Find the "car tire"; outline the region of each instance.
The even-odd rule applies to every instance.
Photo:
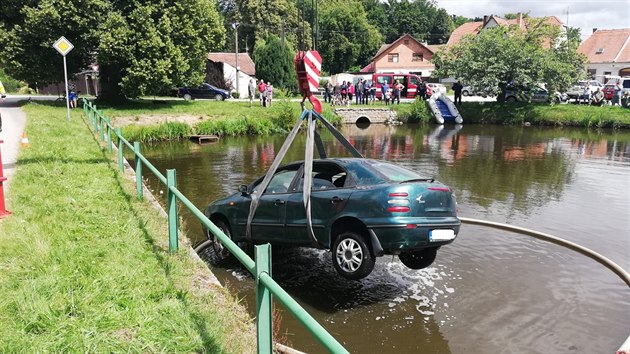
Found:
[[[215,96],[215,100],[220,101],[224,100],[224,97],[220,94],[216,94]]]
[[[332,252],[332,261],[335,268],[339,274],[345,278],[352,280],[358,280],[364,278],[372,272],[375,264],[375,259],[370,249],[362,236],[354,232],[344,232],[337,237],[333,245]]]
[[[417,270],[425,268],[431,265],[434,261],[436,257],[437,253],[437,248],[428,248],[420,251],[410,252],[404,252],[399,255],[399,258],[402,263],[409,268]]]
[[[512,96],[508,96],[510,97],[507,97],[505,101],[508,102],[516,102],[516,97]]]
[[[192,96],[189,94],[184,94],[183,97],[184,100],[188,101],[192,100]]]
[[[208,244],[206,248],[207,258],[213,266],[223,266],[228,264],[234,260],[234,257],[221,241],[210,230],[206,230],[206,235],[208,238]],[[231,231],[229,225],[225,222],[221,220],[213,221],[213,223],[227,236],[231,239]]]
[[[463,90],[462,93],[462,95],[467,97],[468,96],[471,94],[466,90]]]

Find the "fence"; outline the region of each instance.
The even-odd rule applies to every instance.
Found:
[[[83,106],[85,117],[92,122],[94,133],[99,135],[101,141],[107,141],[109,153],[113,151],[112,131],[116,135],[117,143],[118,164],[121,171],[124,171],[123,149],[126,146],[134,152],[135,160],[136,186],[138,199],[143,199],[142,169],[145,165],[167,188],[167,206],[169,237],[169,253],[178,252],[178,226],[177,199],[190,210],[197,219],[214,234],[255,278],[256,282],[256,317],[258,353],[269,353],[273,352],[272,331],[272,296],[282,303],[291,314],[296,317],[317,340],[331,353],[349,353],[346,349],[333,337],[284,290],[271,276],[271,248],[269,244],[255,246],[255,262],[214,224],[177,189],[176,182],[176,171],[172,169],[166,170],[166,177],[156,169],[141,153],[140,143],[135,141],[133,145],[123,137],[121,129],[112,127],[109,119],[103,115],[103,111],[98,111],[96,105],[87,100],[83,100]]]

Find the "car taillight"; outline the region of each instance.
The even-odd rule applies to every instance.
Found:
[[[387,209],[388,212],[409,212],[410,210],[408,196],[408,192],[393,192],[388,195],[390,199],[387,201],[390,205]]]
[[[387,210],[389,212],[409,212],[410,210],[411,209],[407,206],[390,206],[392,207],[388,207]]]

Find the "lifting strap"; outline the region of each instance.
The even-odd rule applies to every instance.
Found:
[[[303,189],[303,201],[306,213],[307,227],[310,242],[313,247],[320,247],[322,246],[315,236],[312,228],[311,207],[310,200],[312,184],[312,178],[314,146],[317,146],[319,157],[323,159],[327,158],[321,137],[316,129],[316,121],[319,120],[346,149],[355,157],[361,158],[363,157],[357,149],[328,121],[314,110],[306,110],[302,104],[303,111],[300,117],[284,142],[281,148],[256,191],[251,194],[252,199],[246,227],[246,238],[248,242],[252,242],[251,225],[258,207],[261,194],[265,191],[292,143],[295,139],[303,121],[307,120],[307,136],[305,150],[304,168]]]

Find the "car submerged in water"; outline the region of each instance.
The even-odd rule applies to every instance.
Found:
[[[242,185],[237,193],[209,204],[204,213],[217,227],[238,244],[270,243],[274,245],[283,245],[324,248],[331,251],[333,264],[338,273],[348,279],[361,279],[370,274],[375,264],[375,257],[386,255],[397,255],[403,264],[412,269],[422,269],[432,264],[440,247],[453,242],[459,231],[461,222],[457,217],[457,207],[454,195],[448,186],[410,170],[388,162],[362,158],[327,158],[313,161],[312,182],[310,198],[314,244],[307,228],[307,215],[303,200],[303,190],[304,162],[295,162],[279,168],[273,176],[264,192],[260,195],[258,207],[251,223],[251,239],[247,239],[246,230],[252,195],[259,187],[264,177],[259,178],[249,185]],[[210,260],[214,265],[221,265],[231,258],[229,251],[211,232],[204,228],[212,253]]]

